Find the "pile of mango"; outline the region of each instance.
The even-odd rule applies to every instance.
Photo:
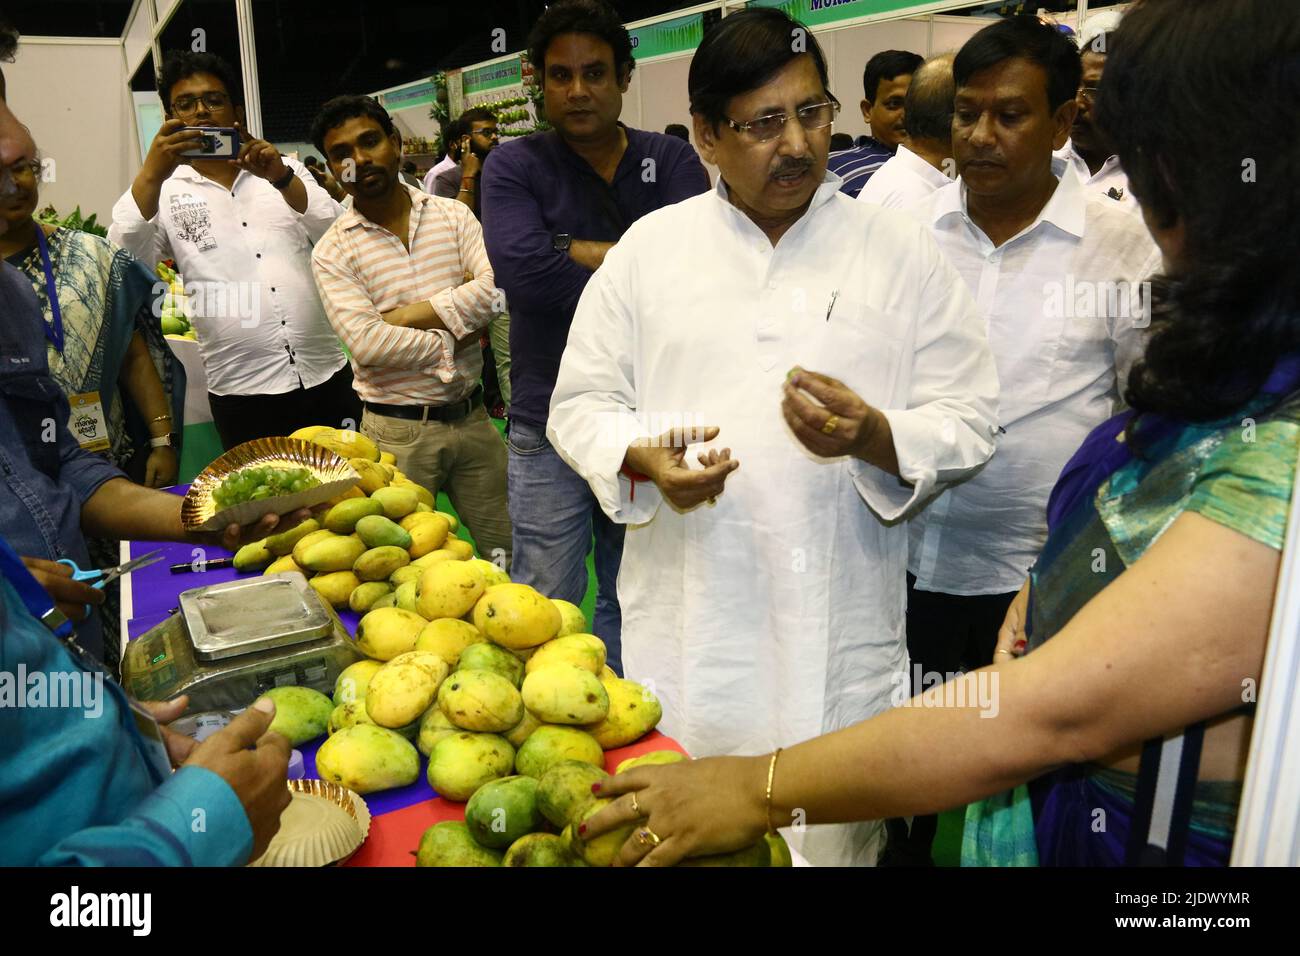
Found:
[[[356,432],[312,425],[289,436],[311,441],[346,457],[361,481],[325,505],[319,518],[310,519],[289,530],[243,547],[234,556],[234,567],[241,572],[264,571],[267,575],[297,570],[330,605],[363,613],[374,607],[397,606],[414,611],[414,583],[423,568],[440,561],[475,561],[472,545],[456,536],[459,525],[455,516],[434,510],[434,494],[397,470],[393,454],[380,451],[370,439]],[[498,570],[488,562],[478,561],[492,573]]]

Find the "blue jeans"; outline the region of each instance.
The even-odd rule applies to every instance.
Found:
[[[546,437],[544,428],[512,419],[508,434],[508,500],[513,532],[511,580],[531,586],[548,597],[581,605],[587,590],[586,556],[594,534],[597,593],[592,631],[607,645],[607,664],[621,675],[621,614],[616,587],[623,546],[625,527],[610,521],[599,506],[587,483],[561,459]]]

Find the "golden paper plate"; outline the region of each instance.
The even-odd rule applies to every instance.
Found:
[[[287,780],[292,800],[281,816],[280,828],[263,855],[248,865],[262,867],[318,867],[343,862],[354,854],[368,836],[371,817],[364,800],[357,794],[333,782],[316,779]]]
[[[214,461],[196,477],[182,503],[182,524],[187,531],[217,531],[230,524],[247,525],[270,513],[283,514],[322,503],[341,494],[359,481],[360,477],[344,458],[329,449],[303,440],[286,437],[271,437],[246,442],[228,451]],[[246,502],[218,511],[211,494],[225,479],[238,470],[255,465],[287,467],[305,467],[321,481],[320,485],[298,493]]]

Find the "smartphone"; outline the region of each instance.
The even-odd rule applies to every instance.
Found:
[[[203,134],[197,146],[180,154],[185,157],[212,159],[232,159],[238,156],[240,147],[238,132],[232,128],[202,127],[192,127]]]

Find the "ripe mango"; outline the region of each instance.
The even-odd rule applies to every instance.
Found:
[[[348,462],[361,478],[358,485],[364,493],[368,495],[388,485],[388,475],[377,462],[362,458],[351,458]]]
[[[592,785],[605,780],[608,776],[601,767],[580,760],[564,759],[552,764],[539,778],[537,798],[539,812],[556,827],[562,829],[574,820],[587,803],[593,800]]]
[[[590,734],[572,727],[544,725],[536,729],[517,751],[516,766],[519,773],[540,778],[552,767],[564,760],[577,760],[604,769],[604,754],[599,744]]]
[[[423,568],[417,567],[409,564],[398,568],[390,575],[388,580],[391,586],[395,589],[409,582],[418,582],[423,572]]]
[[[366,711],[364,698],[341,704],[335,707],[330,716],[327,731],[330,735],[359,723],[374,723]]]
[[[479,570],[483,575],[487,587],[501,584],[510,583],[509,575],[501,568],[491,561],[480,558],[471,558],[468,563]]]
[[[320,778],[336,782],[360,794],[409,785],[418,779],[420,766],[419,753],[411,742],[395,731],[367,723],[358,723],[332,734],[319,748],[316,758],[316,768]]]
[[[441,618],[459,618],[470,611],[483,593],[486,587],[482,573],[465,562],[449,561],[428,566],[421,574],[417,607],[420,614],[430,620]]]
[[[448,536],[448,530],[445,520],[428,520],[414,523],[407,529],[411,535],[412,543],[408,550],[414,560],[441,548]]]
[[[422,502],[417,505],[417,510],[412,514],[430,513],[434,513],[434,509]]]
[[[568,867],[587,866],[584,862],[572,853],[564,839],[560,835],[548,833],[530,833],[520,838],[509,847],[502,861],[502,867]]]
[[[396,597],[395,590],[377,599],[371,606],[370,610],[374,610],[384,608],[392,608],[396,607]]]
[[[382,667],[382,663],[374,660],[361,660],[350,665],[341,672],[336,680],[333,699],[334,704],[339,705],[364,698],[371,678]]]
[[[482,643],[487,640],[470,624],[458,619],[439,619],[430,621],[422,630],[416,642],[415,649],[436,653],[454,670],[464,650],[473,644]]]
[[[307,519],[289,530],[269,536],[264,540],[267,549],[274,555],[278,557],[290,555],[298,541],[308,534],[320,529],[320,524],[314,519]]]
[[[371,610],[363,616],[357,627],[355,638],[358,647],[367,657],[386,662],[401,653],[414,649],[415,642],[426,622],[418,614],[395,607],[386,607]]]
[[[401,519],[397,523],[400,527],[409,532],[417,525],[429,520],[433,520],[436,516],[432,511],[424,512],[416,510]]]
[[[395,661],[385,664],[372,678],[365,699],[367,713],[377,725],[394,729],[418,721],[434,700],[439,682],[435,674],[419,664]]]
[[[397,460],[395,455],[390,452],[381,450],[379,461],[382,464],[386,464],[391,466],[395,466]]]
[[[640,821],[634,821],[589,840],[584,840],[577,836],[577,825],[586,821],[612,802],[609,798],[599,798],[589,802],[579,811],[576,821],[570,825],[570,848],[590,866],[611,866],[624,845],[638,826]]]
[[[330,450],[347,460],[356,457],[378,462],[380,452],[371,440],[358,432],[348,429],[337,429],[330,427],[310,426],[318,430],[310,433],[310,437],[298,436]]]
[[[295,563],[300,567],[305,568],[304,557],[307,549],[316,543],[340,537],[327,529],[319,529],[303,536],[293,547],[290,555]]]
[[[675,751],[661,750],[647,753],[634,758],[630,758],[619,763],[615,771],[617,775],[637,767],[662,765],[685,761],[689,759],[685,755]]]
[[[418,594],[418,580],[409,580],[395,588],[396,606],[410,612],[418,614],[417,598]]]
[[[285,736],[294,747],[325,734],[333,704],[325,694],[310,688],[295,686],[277,686],[267,691],[265,695],[275,702],[276,707],[274,716],[268,730]]]
[[[430,490],[412,481],[403,475],[398,475],[395,471],[390,481],[392,487],[405,488],[415,492],[418,502],[432,508],[435,503],[435,497]]]
[[[427,710],[421,719],[417,739],[417,748],[422,755],[429,756],[436,743],[445,737],[454,735],[461,732],[442,712],[440,708],[435,705]]]
[[[620,679],[619,675],[615,672],[607,665],[605,665],[598,676],[602,683],[605,683],[612,680],[616,680]]]
[[[470,835],[464,821],[443,821],[426,830],[420,841],[416,856],[416,867],[493,867],[501,865],[502,854],[478,845]]]
[[[586,617],[580,608],[570,602],[558,599],[552,599],[552,602],[561,613],[561,625],[556,637],[563,637],[571,634],[588,632]]]
[[[791,850],[781,833],[767,833],[764,838],[768,846],[771,867],[789,867],[793,866]]]
[[[523,680],[524,672],[524,664],[509,651],[488,642],[474,644],[465,648],[460,657],[457,670],[483,670],[495,673],[509,681],[517,689]]]
[[[454,552],[440,548],[429,552],[412,562],[412,565],[422,569],[430,567],[436,564],[448,561],[457,561],[459,560]]]
[[[387,666],[399,663],[408,663],[423,667],[433,676],[439,685],[451,673],[451,669],[441,657],[433,652],[421,650],[417,648],[398,655],[391,660]]]
[[[397,570],[409,564],[410,558],[405,549],[393,546],[372,547],[365,551],[355,560],[352,569],[361,581],[370,582],[386,581]]]
[[[772,857],[768,841],[764,839],[741,850],[720,854],[687,858],[679,862],[676,866],[685,867],[748,867],[765,868],[770,866]]]
[[[461,732],[438,740],[430,753],[427,772],[428,783],[438,794],[452,800],[467,801],[479,787],[488,782],[508,775],[513,767],[514,749],[505,739],[494,734]]]
[[[233,558],[233,567],[240,572],[249,572],[263,569],[273,563],[275,556],[267,549],[264,540],[250,543],[243,546],[236,552]]]
[[[519,692],[508,680],[492,672],[475,670],[459,670],[444,681],[438,693],[438,704],[449,719],[460,728],[473,731],[494,733],[512,730],[522,719],[524,708]]]
[[[606,717],[584,728],[607,750],[629,745],[654,728],[662,717],[662,707],[657,698],[641,685],[624,679],[615,679],[603,685],[609,696],[609,707]]]
[[[365,493],[355,484],[350,486],[342,492],[334,497],[323,503],[323,508],[326,512],[331,508],[344,501],[356,498],[362,498],[366,497]]]
[[[435,511],[435,513],[445,518],[448,522],[450,531],[453,533],[458,533],[460,527],[460,523],[456,515],[447,512]]]
[[[393,589],[389,583],[384,581],[369,581],[361,584],[353,591],[349,599],[349,607],[355,612],[364,614],[371,610],[377,600],[392,593]]]
[[[361,518],[355,523],[354,531],[369,548],[392,546],[406,550],[412,545],[410,533],[383,515],[370,514]]]
[[[397,521],[415,511],[419,501],[417,494],[412,489],[393,486],[388,486],[377,490],[371,494],[370,500],[378,503],[382,506],[382,511],[390,520]]]
[[[515,727],[502,735],[518,750],[533,732],[545,725],[532,714],[525,709],[523,717]]]
[[[291,433],[288,437],[305,441],[313,442],[316,435],[328,432],[332,432],[337,430],[327,425],[314,425],[300,428]]]
[[[383,514],[383,507],[381,503],[372,498],[351,498],[336,505],[327,512],[324,519],[325,528],[339,535],[348,535],[352,534],[358,521],[365,516]]]
[[[309,585],[328,603],[336,609],[348,607],[352,593],[361,583],[354,573],[349,570],[316,574],[308,581]]]
[[[483,784],[470,798],[465,809],[465,820],[471,836],[481,845],[493,849],[505,849],[523,836],[541,827],[543,820],[537,808],[537,779],[525,776],[509,776]]]
[[[604,643],[594,635],[582,633],[575,633],[555,638],[537,648],[532,657],[527,661],[526,672],[530,674],[537,670],[560,663],[565,663],[580,667],[597,676],[605,665],[606,651]]]
[[[264,570],[263,576],[289,572],[297,572],[303,574],[305,578],[311,574],[298,565],[291,555],[286,555],[276,559]]]
[[[604,721],[610,707],[610,698],[605,688],[592,672],[562,662],[535,671],[525,677],[521,690],[524,705],[544,722],[555,724],[585,725]]]
[[[307,547],[303,554],[302,566],[315,573],[326,573],[342,571],[350,571],[357,560],[366,550],[364,543],[352,537],[334,537],[316,542]]]
[[[560,612],[549,600],[527,585],[511,583],[488,588],[474,606],[472,623],[490,640],[510,649],[521,649],[534,647],[554,638],[560,626]]]
[[[443,544],[442,548],[451,552],[456,560],[461,561],[471,561],[474,557],[474,550],[472,545],[467,541],[455,536],[449,535]]]

